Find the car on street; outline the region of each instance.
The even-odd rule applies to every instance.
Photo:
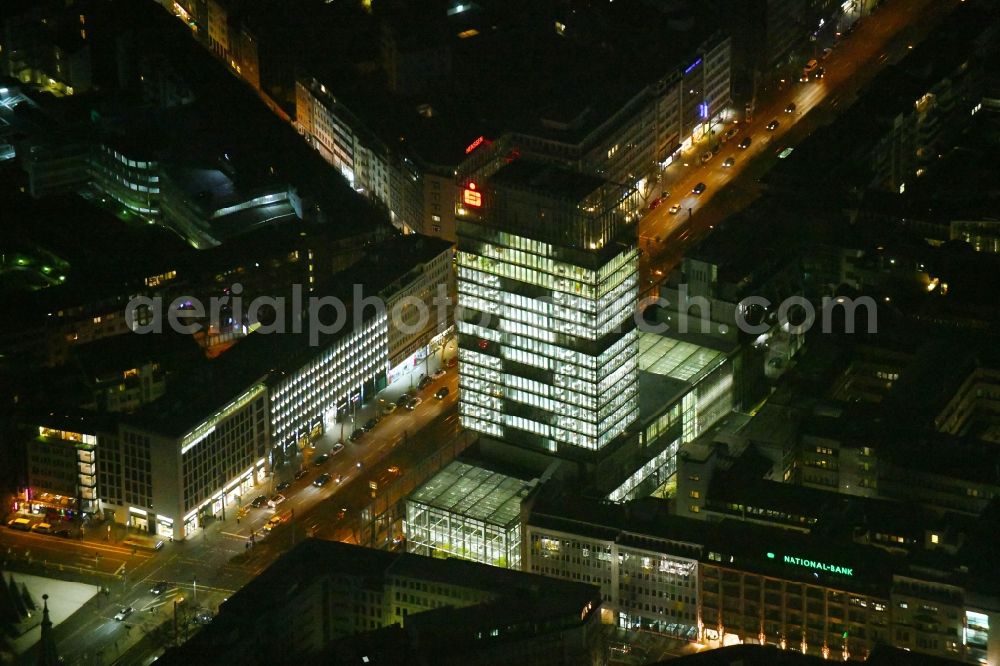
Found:
[[[397,404],[389,402],[385,404],[382,408],[383,415],[388,415],[394,412],[397,408]]]
[[[449,395],[450,391],[448,387],[441,387],[434,395],[435,398],[440,400],[444,398]]]
[[[742,141],[738,144],[738,148],[744,150],[750,147],[752,143],[752,138],[748,136],[741,140]]]
[[[317,457],[313,463],[314,466],[318,467],[324,465],[330,458],[330,454],[324,453]]]
[[[282,492],[286,490],[291,487],[291,482],[285,481],[276,485],[275,490],[279,492]]]
[[[439,369],[433,372],[431,376],[435,379],[441,378],[447,374],[446,370],[443,368],[439,368]]]
[[[673,204],[668,210],[669,214],[674,215],[678,214],[682,207],[678,204]]]
[[[712,159],[713,155],[712,151],[706,151],[701,155],[700,160],[703,165],[708,162]]]
[[[46,522],[37,523],[32,526],[32,531],[42,534],[51,534],[53,530],[52,525]]]
[[[23,531],[30,531],[32,526],[31,521],[25,518],[15,518],[8,521],[7,526],[12,529]]]
[[[280,515],[274,515],[269,519],[265,525],[265,529],[272,530],[283,522],[283,517]]]
[[[275,508],[286,500],[285,496],[279,493],[271,497],[268,501],[268,507]]]
[[[787,147],[779,151],[777,155],[779,159],[784,159],[791,155],[794,149],[791,147]]]
[[[373,430],[378,423],[378,419],[374,418],[370,418],[363,426],[363,430],[366,432]]]
[[[332,446],[331,451],[331,455],[335,455],[338,454],[344,450],[344,445],[338,442]]]
[[[159,595],[163,594],[170,589],[170,584],[166,581],[157,581],[151,589],[150,592],[155,595]]]
[[[397,399],[396,403],[397,407],[404,407],[407,403],[412,397],[409,393],[404,393]]]
[[[739,129],[738,127],[732,127],[725,132],[723,136],[723,140],[728,140],[734,137],[738,133]]]
[[[308,474],[308,470],[303,468],[303,469],[298,470],[294,475],[294,480],[298,480],[302,478]]]
[[[821,67],[819,67],[815,72],[813,76],[813,79],[823,79],[825,76],[825,68]]]
[[[796,105],[793,101],[792,103],[790,103],[784,108],[784,112],[789,114],[794,113],[795,113],[796,109]]]
[[[313,480],[313,485],[317,487],[322,487],[331,481],[332,477],[329,473],[323,473]]]
[[[431,384],[433,380],[430,376],[424,375],[419,381],[417,385],[417,390],[422,390]]]
[[[354,430],[349,437],[349,441],[354,442],[358,441],[364,436],[365,432],[364,430],[359,428]]]
[[[779,122],[775,119],[771,121],[765,126],[768,131],[772,131],[776,130],[779,126]]]
[[[406,408],[412,411],[413,410],[422,403],[422,399],[419,397],[414,397],[406,404]]]
[[[210,610],[206,609],[200,609],[195,613],[193,620],[196,624],[201,625],[206,625],[211,623],[213,619],[213,616]]]
[[[816,59],[810,59],[803,68],[802,75],[800,79],[802,81],[808,81],[818,68],[818,63]]]
[[[723,162],[722,167],[727,168],[732,167],[735,163],[735,158],[731,156],[730,156]]]
[[[66,529],[56,529],[52,534],[57,537],[64,538],[70,538],[71,534],[70,530]]]
[[[267,503],[267,496],[263,495],[260,495],[252,500],[251,505],[254,508],[260,508]]]
[[[130,606],[128,607],[122,607],[119,611],[114,617],[115,621],[124,621],[128,617],[134,612],[134,608]]]
[[[707,188],[706,184],[700,181],[692,190],[693,194],[699,195],[705,192]]]

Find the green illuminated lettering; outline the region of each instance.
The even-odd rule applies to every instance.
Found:
[[[853,568],[834,565],[787,555],[782,555],[782,561],[787,564],[792,564],[806,568],[816,569],[822,571],[835,573],[846,576],[854,576]],[[774,553],[768,551],[767,556],[770,559],[774,559]]]

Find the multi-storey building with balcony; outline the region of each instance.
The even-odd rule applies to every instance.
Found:
[[[99,514],[101,507],[101,498],[98,493],[97,460],[98,454],[98,432],[102,430],[102,420],[91,414],[76,412],[72,414],[48,414],[37,418],[27,444],[28,483],[18,499],[21,509],[56,519],[72,520],[84,515]]]

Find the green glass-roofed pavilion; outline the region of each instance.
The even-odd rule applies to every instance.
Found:
[[[454,461],[414,492],[406,502],[408,552],[441,557],[455,557],[498,566],[518,569],[520,562],[520,503],[536,483],[460,461]]]

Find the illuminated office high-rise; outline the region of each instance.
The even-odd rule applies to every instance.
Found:
[[[636,306],[638,257],[635,222],[627,214],[635,208],[636,190],[591,176],[532,161],[515,160],[482,182],[465,181],[458,205],[458,326],[460,354],[460,410],[463,426],[504,442],[560,455],[584,451],[597,452],[616,439],[638,418],[637,367],[638,343],[633,314]]]

